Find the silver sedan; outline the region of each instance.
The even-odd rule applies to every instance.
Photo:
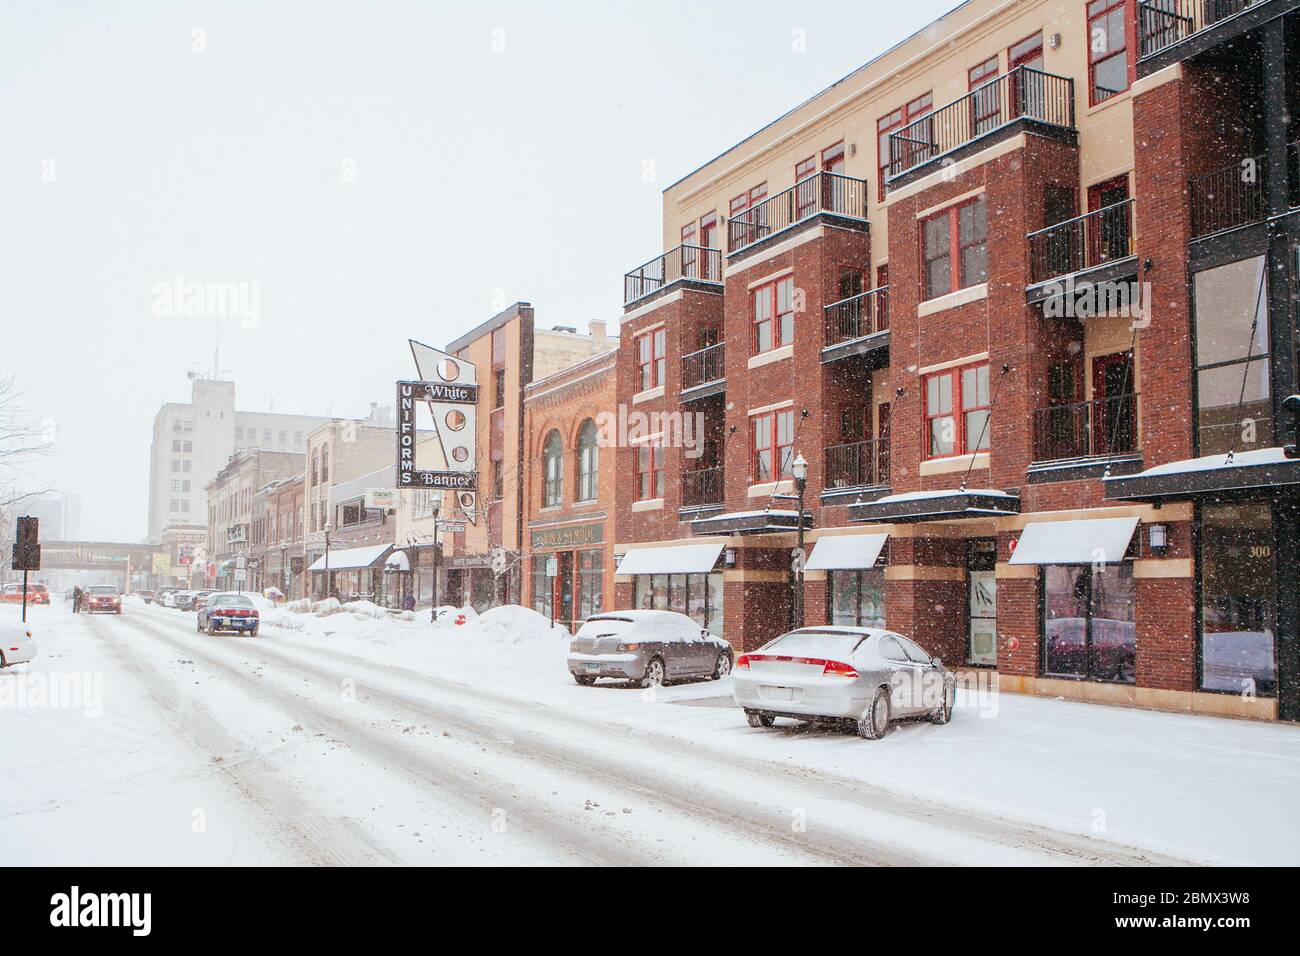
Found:
[[[755,651],[742,654],[735,662],[733,693],[736,704],[743,708],[751,727],[770,727],[777,716],[806,721],[852,721],[863,738],[876,739],[884,735],[893,719],[927,716],[936,724],[945,724],[950,720],[955,699],[955,679],[937,658],[932,658],[915,643],[896,633],[873,628],[827,626],[802,628],[782,635]]]
[[[568,669],[578,684],[588,687],[599,678],[614,678],[639,682],[643,686],[659,685],[671,680],[694,678],[721,679],[731,672],[733,655],[729,644],[701,627],[687,615],[667,610],[629,610],[604,613],[588,618],[572,640],[567,658]]]

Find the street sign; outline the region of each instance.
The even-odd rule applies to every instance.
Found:
[[[152,557],[152,574],[156,576],[168,576],[171,572],[170,556],[165,553],[154,553]]]
[[[439,529],[444,532],[458,533],[466,531],[466,522],[459,520],[443,520],[439,519],[438,524]]]
[[[41,549],[39,543],[39,518],[32,516],[19,516],[16,522],[16,532],[12,558],[12,570],[21,571],[34,571],[41,569]]]
[[[791,571],[797,574],[803,571],[805,562],[805,554],[803,549],[797,548],[791,549]]]
[[[364,503],[367,509],[395,510],[398,506],[398,492],[394,489],[366,489]]]
[[[234,583],[239,584],[243,584],[247,582],[247,570],[242,568],[236,568],[233,577]]]
[[[546,573],[547,577],[555,578],[558,574],[558,561],[556,557],[547,558],[546,565]]]
[[[430,412],[441,456],[438,468],[417,478],[414,474],[408,479],[404,467],[403,383],[399,383],[399,437],[398,487],[418,487],[454,490],[465,519],[472,524],[476,521],[477,464],[476,454],[478,385],[475,365],[460,357],[413,340],[408,340],[419,381],[411,396],[410,441],[415,442],[414,401],[425,401]],[[410,471],[416,471],[412,443]]]

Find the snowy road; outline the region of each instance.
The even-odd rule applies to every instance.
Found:
[[[68,708],[15,708],[0,715],[8,729],[0,743],[0,796],[6,836],[0,863],[583,864],[1140,864],[1179,862],[1195,854],[1159,853],[952,803],[920,798],[870,779],[757,755],[702,729],[699,735],[611,718],[604,709],[736,717],[718,683],[661,691],[686,707],[631,691],[564,685],[564,696],[541,700],[515,691],[507,665],[499,680],[472,681],[413,665],[403,656],[342,641],[323,641],[267,628],[258,640],[197,635],[192,614],[131,604],[122,617],[75,618],[63,608],[40,609],[44,670],[103,673],[103,716],[91,718]],[[800,735],[776,733],[766,742],[799,748]],[[843,734],[827,743],[860,749],[874,745]],[[907,732],[942,734],[950,729],[916,725]]]

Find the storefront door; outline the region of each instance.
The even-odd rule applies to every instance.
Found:
[[[968,561],[968,662],[973,665],[997,666],[996,594],[996,540],[989,538],[971,540]]]

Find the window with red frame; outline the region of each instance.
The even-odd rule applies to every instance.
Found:
[[[754,314],[753,354],[760,354],[793,343],[794,323],[794,305],[795,289],[793,276],[789,276],[755,289],[753,294]]]
[[[987,362],[942,371],[925,377],[925,413],[928,458],[942,458],[988,450],[990,446],[989,425],[990,402],[989,389],[989,368]]]
[[[968,70],[968,90],[976,91],[972,97],[972,131],[974,135],[981,135],[997,127],[1001,122],[1001,104],[999,86],[989,84],[999,75],[999,57],[996,55]]]
[[[637,453],[638,492],[639,500],[651,500],[664,497],[664,450],[658,443],[645,443],[638,446]]]
[[[792,474],[794,435],[794,410],[790,410],[751,416],[752,482],[756,484],[789,478]]]
[[[981,196],[951,207],[923,221],[921,227],[923,290],[925,300],[984,282],[987,278],[987,224],[985,196]]]
[[[816,195],[817,181],[813,181],[805,183],[803,181],[817,172],[817,161],[815,156],[806,159],[796,164],[795,177],[796,221],[801,220],[812,214],[816,206]]]
[[[886,184],[891,164],[890,135],[910,123],[931,111],[932,105],[932,94],[928,93],[913,100],[905,106],[895,110],[878,120],[878,164],[880,172],[878,183],[878,200],[883,202],[886,195]]]
[[[767,183],[763,182],[734,198],[729,202],[729,217],[733,219],[753,207],[767,197]]]
[[[843,173],[845,165],[845,148],[843,140],[821,151],[821,171],[835,173]]]
[[[638,370],[638,391],[644,391],[664,384],[664,377],[666,369],[666,329],[660,328],[642,335],[636,339]]]
[[[1128,0],[1091,0],[1087,7],[1088,31],[1090,101],[1093,105],[1103,102],[1129,88],[1128,23],[1130,19]]]

